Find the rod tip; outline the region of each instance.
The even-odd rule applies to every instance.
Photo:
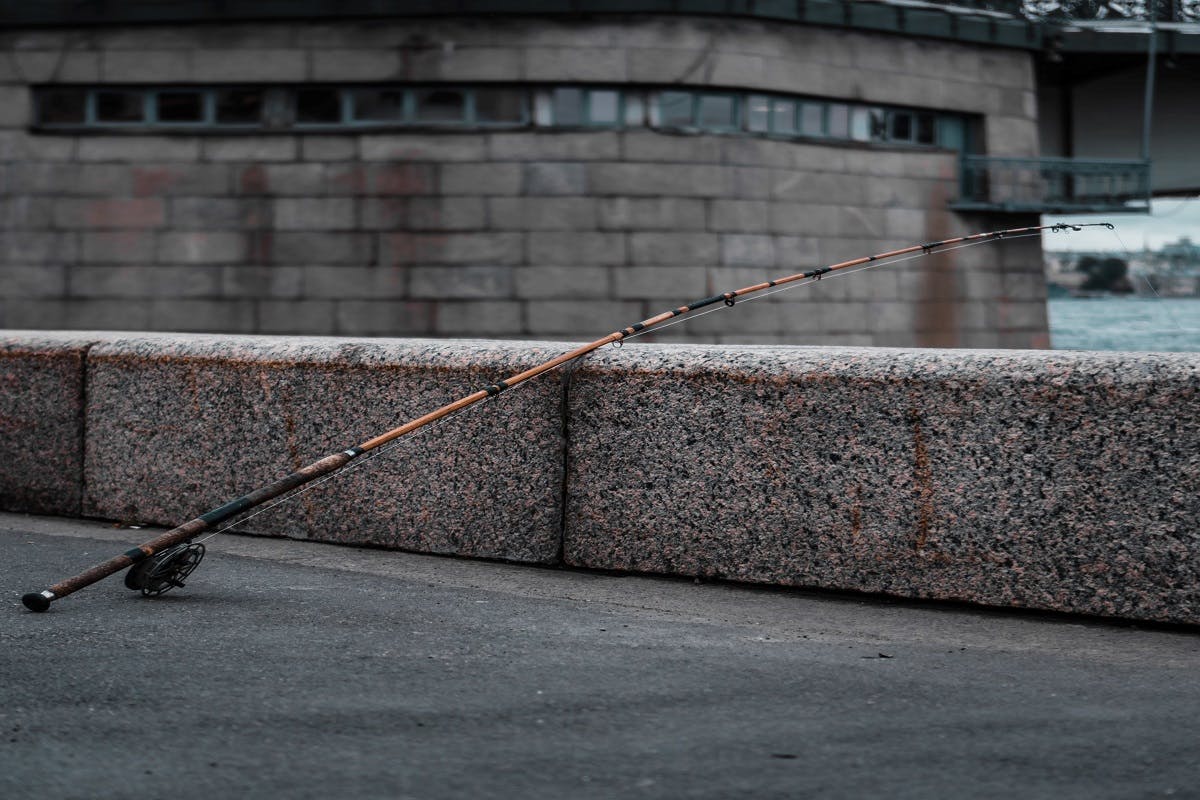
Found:
[[[23,595],[22,600],[23,605],[31,611],[38,612],[44,612],[49,609],[51,602],[50,598],[44,593],[31,592]]]

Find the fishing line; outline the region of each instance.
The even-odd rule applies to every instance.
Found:
[[[282,496],[277,500],[197,540],[201,544],[250,520],[289,502],[314,489],[352,470],[365,465],[406,443],[417,441],[416,435],[398,439],[379,448],[358,459],[349,462],[344,466],[327,475],[300,487]],[[456,411],[414,432],[422,434],[426,431],[435,429],[450,420],[465,412],[484,404],[477,404]]]
[[[181,586],[203,557],[204,545],[194,540],[203,533],[206,540],[285,503],[349,470],[393,451],[422,428],[435,428],[473,406],[480,406],[502,393],[569,364],[573,365],[601,347],[676,322],[675,317],[704,315],[691,313],[721,303],[732,307],[739,298],[756,299],[795,285],[807,285],[834,271],[848,274],[872,266],[892,265],[933,253],[1032,234],[1044,230],[1075,230],[1108,223],[1057,224],[979,233],[904,247],[789,275],[698,300],[658,314],[590,342],[572,348],[544,362],[490,384],[350,448],[326,456],[198,516],[142,544],[38,592],[23,594],[21,603],[30,611],[45,612],[55,601],[127,568],[125,586],[151,597]]]
[[[488,402],[484,402],[461,408],[434,422],[415,431],[408,436],[399,438],[376,449],[334,471],[329,474],[302,486],[282,496],[273,502],[223,527],[195,540],[197,544],[202,544],[218,535],[229,531],[258,516],[285,504],[316,488],[401,447],[418,441],[417,437],[435,429],[464,413],[485,407]],[[529,380],[512,388],[519,389],[532,384],[534,380]],[[558,371],[563,365],[559,365],[535,378]]]
[[[1161,306],[1159,310],[1175,328],[1178,333],[1184,334],[1197,332],[1197,328],[1186,329],[1182,326],[1171,311],[1168,305],[1145,273],[1141,273],[1140,276],[1150,289],[1156,299]],[[1125,254],[1127,265],[1132,263],[1133,259],[1132,251],[1128,248],[1115,228],[1110,229]],[[1153,333],[1162,331],[1148,331]]]
[[[811,284],[843,278],[860,272],[885,266],[891,266],[908,261],[926,257],[932,253],[916,253],[892,259],[871,262],[827,276],[820,276],[774,288],[743,299],[739,298],[738,303],[744,303],[764,299],[772,295]],[[708,310],[688,315],[677,320],[658,325],[653,329],[642,331],[627,336],[622,340],[611,344],[620,348],[621,342],[677,325],[714,313],[726,310],[734,306],[718,306]],[[937,249],[936,253],[943,253],[995,242],[985,239]],[[1004,237],[1006,241],[1041,235],[1041,231]]]
[[[332,473],[300,487],[259,509],[194,541],[200,544],[294,500],[304,494],[394,451],[402,445],[418,441],[416,436],[410,435],[391,442],[348,463]],[[763,299],[775,294],[820,282],[842,278],[864,271],[927,257],[930,253],[915,253],[888,260],[867,263],[832,275],[816,277],[775,288],[744,299],[740,302],[750,302]],[[709,314],[725,310],[733,307],[722,305],[663,324],[652,330],[638,332],[624,339],[631,339],[690,321]],[[467,411],[482,407],[487,403],[480,403],[460,409],[414,432],[419,435],[437,428]],[[944,253],[995,242],[984,239],[943,248],[935,252]],[[513,389],[528,386],[536,379],[559,370],[563,365],[559,365],[518,385]],[[1005,237],[1010,240],[1042,235],[1039,231]],[[620,347],[624,340],[611,343],[615,347]],[[346,426],[342,433],[356,426]],[[334,438],[340,440],[341,434]]]

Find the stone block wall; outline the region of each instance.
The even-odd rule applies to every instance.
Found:
[[[446,554],[853,591],[1200,625],[1200,542],[1200,357],[1194,355],[637,344],[595,352],[569,373],[560,370],[483,402],[353,469],[237,526],[237,531]],[[327,454],[344,449],[567,350],[565,344],[463,341],[7,332],[0,341],[0,385],[27,387],[0,409],[0,508],[169,525],[183,522]]]
[[[761,583],[824,587],[1133,618],[1200,620],[1200,563],[1195,526],[1200,517],[1200,356],[1181,354],[719,347],[654,345],[599,354],[579,369],[571,385],[565,562],[592,568],[720,577]]]
[[[1030,56],[1020,51],[869,33],[733,19],[631,17],[575,20],[432,19],[404,22],[290,23],[8,31],[0,34],[0,326],[307,334],[593,338],[682,302],[827,263],[957,234],[1030,224],[1030,217],[953,214],[946,206],[957,189],[956,153],[873,145],[801,143],[730,135],[674,135],[648,130],[295,134],[65,135],[30,131],[30,87],[51,84],[432,81],[681,85],[776,91],[980,114],[988,153],[1036,155],[1036,126]],[[781,294],[752,313],[720,313],[659,337],[716,342],[1034,347],[1047,345],[1039,240],[1024,239],[945,254]]]
[[[319,459],[352,446],[472,392],[495,379],[560,354],[561,347],[517,343],[414,340],[343,341],[302,337],[233,338],[202,336],[117,337],[98,342],[88,353],[86,427],[82,511],[85,516],[175,524]],[[560,382],[549,378],[512,393],[512,403],[485,403],[378,450],[335,481],[315,483],[292,501],[237,526],[256,533],[545,564],[558,560],[564,449],[559,411],[563,392]]]
[[[0,332],[0,462],[0,508],[10,511],[75,516],[82,512],[82,485],[80,479],[84,450],[85,360],[93,339],[81,334],[47,331],[25,334]]]

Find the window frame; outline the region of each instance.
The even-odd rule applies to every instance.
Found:
[[[330,87],[310,86],[301,86],[289,88],[289,101],[287,105],[291,127],[301,131],[324,130],[348,127],[351,123],[351,106],[348,97],[353,90],[343,86],[335,85]],[[300,92],[311,91],[319,88],[329,88],[336,93],[338,101],[338,119],[333,122],[321,122],[301,121],[298,116]]]
[[[412,127],[412,123],[415,101],[410,87],[381,86],[377,87],[359,86],[351,86],[346,89],[345,94],[348,98],[348,107],[343,107],[343,118],[348,128]],[[400,116],[393,119],[361,119],[358,115],[359,94],[368,91],[385,92],[395,91],[400,93]]]
[[[153,112],[150,92],[136,87],[125,87],[117,85],[110,87],[97,88],[89,92],[89,101],[86,118],[87,124],[105,128],[126,129],[152,126],[151,117]],[[99,120],[99,101],[100,95],[105,93],[138,95],[141,107],[141,119],[135,121]]]
[[[762,136],[784,140],[816,140],[975,152],[971,130],[979,124],[972,115],[938,110],[874,104],[783,93],[669,86],[640,88],[603,84],[532,85],[507,83],[435,83],[317,84],[111,85],[46,84],[32,86],[34,115],[29,127],[49,133],[155,132],[201,134],[350,132],[396,130],[463,131],[501,129],[611,130],[641,127],[698,134]],[[219,122],[216,103],[223,92],[254,91],[261,95],[261,111],[255,121]],[[418,93],[440,90],[458,92],[462,97],[461,115],[453,120],[417,119]],[[131,93],[141,98],[141,121],[99,121],[98,100],[104,92]],[[323,121],[301,121],[297,110],[301,92],[328,90],[337,96],[337,117]],[[167,94],[196,94],[201,101],[201,118],[193,121],[164,121],[158,116],[160,98]],[[398,95],[399,116],[389,119],[359,119],[361,101],[372,91]],[[82,120],[70,122],[43,122],[47,102],[54,93],[82,101]],[[558,123],[553,94],[561,89],[580,93],[580,121],[571,123]],[[495,107],[501,111],[516,111],[516,120],[481,120],[478,103],[485,93],[511,94],[511,98],[501,97]],[[728,101],[730,121],[714,124],[700,121],[704,103],[714,98]],[[616,103],[613,116],[602,121],[596,119],[595,103],[599,93],[613,93]],[[665,121],[666,99],[678,100],[676,121]],[[908,138],[893,135],[901,115],[907,119]],[[755,104],[765,104],[765,122],[753,122]],[[835,117],[845,113],[845,131],[834,131]],[[805,128],[806,123],[819,123],[819,131]]]
[[[515,128],[529,126],[533,120],[533,92],[528,89],[506,85],[478,86],[463,89],[467,94],[467,100],[468,126],[487,128]],[[494,91],[499,92],[510,91],[518,93],[521,113],[519,121],[481,121],[478,117],[477,94],[481,91]]]
[[[409,125],[416,127],[440,128],[469,126],[473,124],[473,90],[450,84],[444,86],[436,85],[425,85],[406,88],[406,104],[411,107],[411,115],[409,119]],[[444,120],[422,119],[418,116],[420,108],[419,95],[423,93],[432,94],[438,92],[457,93],[461,96],[460,116],[453,120],[448,119]]]
[[[744,99],[745,111],[743,115],[743,129],[752,135],[770,135],[772,131],[773,117],[772,113],[775,100],[774,95],[755,92],[746,94]],[[757,100],[766,102],[765,119],[765,125],[761,130],[752,127],[752,120],[755,113],[753,105]]]
[[[214,95],[203,88],[173,87],[167,88],[146,89],[145,93],[148,101],[147,110],[147,125],[155,127],[161,126],[168,129],[192,127],[209,125],[215,114]],[[201,121],[172,122],[159,119],[159,97],[164,94],[194,94],[199,96],[201,108]]]
[[[692,123],[693,127],[700,131],[716,133],[728,133],[740,131],[742,111],[738,93],[725,91],[700,91],[693,93],[693,104]],[[701,123],[700,118],[701,101],[709,98],[724,98],[730,101],[733,120],[728,126],[710,126]]]
[[[545,123],[539,123],[539,126],[566,129],[619,129],[627,126],[625,118],[626,110],[626,91],[620,87],[581,85],[564,85],[551,87],[545,92],[547,98],[549,121]],[[578,122],[558,122],[558,109],[555,98],[556,93],[563,90],[572,90],[580,93],[580,118]],[[600,92],[610,92],[616,94],[616,112],[614,121],[599,122],[594,119],[593,108],[593,95]]]
[[[265,86],[239,85],[231,85],[210,88],[212,112],[208,124],[201,126],[217,132],[224,131],[265,131],[278,130],[269,126],[267,118],[270,100],[270,88]],[[240,91],[261,91],[262,98],[256,122],[224,122],[219,119],[218,100],[220,92],[237,92]]]

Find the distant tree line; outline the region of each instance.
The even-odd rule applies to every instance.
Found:
[[[1087,276],[1080,288],[1086,291],[1104,291],[1116,293],[1130,293],[1134,290],[1129,277],[1129,268],[1126,260],[1114,257],[1100,258],[1092,256],[1085,256],[1078,261],[1077,270]]]

